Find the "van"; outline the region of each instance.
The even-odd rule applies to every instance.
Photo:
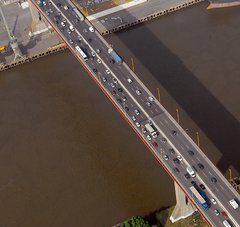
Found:
[[[226,220],[224,220],[223,223],[224,226],[227,227],[232,227],[232,225]]]
[[[230,205],[235,209],[237,209],[239,206],[235,199],[233,199],[229,201]]]
[[[196,176],[195,173],[195,172],[191,166],[188,166],[186,169],[187,171],[191,176],[192,177],[194,178]]]

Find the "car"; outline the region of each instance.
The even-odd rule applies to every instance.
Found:
[[[177,131],[173,130],[171,131],[173,135],[177,135]]]
[[[90,38],[87,39],[89,40],[87,41],[92,42],[92,39]]]
[[[91,53],[94,58],[96,55],[94,51],[91,52]]]
[[[127,79],[128,83],[132,83],[133,82],[132,79],[129,78]]]
[[[169,152],[174,155],[175,153],[175,151],[172,147],[171,149],[170,147]]]
[[[139,122],[137,122],[135,123],[137,127],[140,127],[141,126]]]
[[[61,20],[65,23],[66,23],[66,19],[64,18]]]
[[[82,38],[79,34],[78,36],[78,40],[81,41],[82,39]]]
[[[136,94],[139,95],[141,95],[141,91],[140,90],[136,90]]]
[[[178,158],[175,158],[173,159],[174,163],[179,164],[180,162]]]
[[[199,169],[204,169],[204,166],[200,163],[197,164],[197,165]]]
[[[75,28],[71,25],[70,24],[69,28],[72,32],[75,31]]]
[[[108,78],[104,77],[102,78],[103,82],[106,82],[108,80],[106,79]]]
[[[121,99],[117,99],[117,102],[121,104],[122,102],[122,100]]]
[[[106,69],[106,73],[109,74],[110,74],[110,73],[109,69]]]
[[[116,84],[119,82],[115,79],[117,78],[112,78],[113,82]]]
[[[69,43],[72,44],[74,43],[72,39],[69,39]]]
[[[157,146],[159,145],[155,142],[152,143],[155,148],[159,147]]]
[[[116,95],[116,91],[114,90],[110,93],[112,93],[112,95]],[[120,99],[120,101],[121,101],[121,100]]]
[[[97,61],[100,65],[102,61],[101,60],[101,59],[98,58]]]
[[[189,155],[193,156],[194,154],[195,153],[191,150],[189,150],[187,151]]]
[[[124,102],[127,100],[126,96],[123,96],[122,99]]]
[[[96,51],[99,55],[101,51],[100,49],[96,49]]]
[[[70,8],[66,5],[65,4],[63,8],[66,10],[68,10]]]
[[[187,173],[184,175],[186,179],[189,179],[190,178],[190,174],[188,173]]]
[[[110,86],[113,88],[115,88],[115,84],[114,83],[110,83]]]
[[[145,127],[143,127],[142,130],[143,133],[147,133],[147,131]]]
[[[150,96],[148,98],[152,103],[154,100],[154,98]]]
[[[218,180],[214,177],[211,177],[211,181],[212,183],[216,183],[217,181]]]
[[[228,216],[225,211],[221,211],[221,214],[225,217],[227,218]]]
[[[146,102],[147,106],[151,107],[149,106],[153,105],[149,102]]]
[[[125,106],[125,110],[128,111],[129,111],[129,107]]]
[[[217,204],[216,200],[213,198],[210,199],[211,203],[212,201],[212,204],[216,205],[214,204]]]
[[[161,140],[163,143],[166,143],[167,141],[165,137],[162,137]]]
[[[88,31],[85,27],[83,30],[84,33],[87,33]]]
[[[46,6],[46,2],[44,1],[42,1],[42,5]]]
[[[50,15],[49,11],[45,11],[46,15],[49,16]]]
[[[57,15],[61,16],[61,12],[59,11],[58,10]]]
[[[136,115],[139,115],[140,114],[139,110],[135,109],[134,111]]]
[[[184,160],[183,159],[181,155],[177,155],[178,160],[180,161]]]
[[[55,4],[59,7],[61,7],[63,5],[60,3]]]
[[[173,170],[174,172],[179,173],[180,172],[178,168],[176,167],[174,167]]]
[[[50,1],[47,2],[49,3],[47,4],[52,5],[52,2]]]
[[[204,185],[202,184],[200,184],[199,187],[203,190],[205,190],[206,189]]]
[[[53,10],[51,9],[48,10],[50,11],[48,12],[53,13]]]
[[[216,216],[219,216],[220,214],[220,212],[216,209],[215,208],[214,212]]]
[[[194,187],[195,186],[197,185],[195,181],[191,181],[191,183]]]
[[[121,87],[119,88],[118,89],[119,92],[123,92],[123,90]]]
[[[148,135],[146,136],[149,141],[151,141],[151,139],[152,139],[150,135]]]
[[[67,29],[67,33],[70,34],[71,34],[71,30],[69,29]]]
[[[168,155],[164,154],[163,156],[164,160],[167,160],[165,161],[169,160],[169,159]]]
[[[99,71],[95,68],[93,68],[93,72],[96,73]]]
[[[136,121],[136,117],[134,116],[132,116],[132,120],[135,122]]]
[[[90,32],[94,32],[94,28],[91,26],[90,25],[89,30]]]

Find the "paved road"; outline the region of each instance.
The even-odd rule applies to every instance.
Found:
[[[110,46],[94,28],[88,29],[92,26],[88,20],[80,21],[76,21],[76,16],[72,10],[73,5],[70,1],[64,0],[50,0],[40,8],[45,16],[62,38],[68,45],[71,51],[83,65],[90,75],[98,84],[103,91],[123,115],[128,122],[148,147],[169,174],[182,188],[185,192],[194,202],[198,209],[212,226],[223,226],[223,221],[227,219],[232,226],[240,226],[240,208],[235,209],[229,204],[229,200],[234,199],[239,203],[240,197],[214,165],[202,152],[158,101],[153,96],[150,92],[125,63],[117,64],[108,52]],[[198,204],[191,193],[190,188],[194,182],[199,190],[199,184],[205,185],[206,200],[209,205],[209,209],[205,210]],[[152,123],[158,134],[157,138],[153,138],[145,128],[146,123]],[[190,177],[187,173],[186,168],[190,165],[195,169],[196,177]],[[76,46],[80,47],[84,54],[80,54],[81,52],[77,51]],[[211,203],[211,198],[215,198],[216,204]],[[70,24],[74,27],[71,32],[69,28]],[[221,215],[214,214],[217,209]],[[214,177],[217,182],[212,182]],[[201,169],[198,164],[202,165]],[[223,210],[226,214],[224,216]],[[176,158],[180,155],[179,159]]]

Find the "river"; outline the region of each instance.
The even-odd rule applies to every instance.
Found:
[[[101,92],[68,51],[40,59],[30,64],[26,64],[0,73],[0,126],[0,224],[7,227],[50,226],[62,227],[69,226],[111,226],[133,215],[145,215],[161,207],[173,205],[175,201],[173,183],[108,100]],[[204,3],[133,28],[125,32],[120,32],[107,38],[131,65],[130,57],[134,59],[135,70],[140,77],[155,94],[158,86],[161,92],[161,101],[174,117],[177,107],[180,113],[180,123],[194,139],[196,130],[200,135],[200,146],[225,174],[230,165],[235,173],[240,172],[239,131],[240,108],[239,103],[240,68],[239,64],[240,16],[237,8],[206,11]]]

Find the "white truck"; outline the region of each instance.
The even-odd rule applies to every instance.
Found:
[[[188,166],[186,169],[187,171],[191,176],[192,177],[194,178],[196,176],[195,173],[195,172],[191,166]]]
[[[235,199],[233,199],[229,201],[230,205],[235,209],[237,209],[239,206]]]
[[[156,131],[151,124],[147,123],[145,126],[146,130],[151,134],[153,138],[156,138],[157,136],[157,132]]]

